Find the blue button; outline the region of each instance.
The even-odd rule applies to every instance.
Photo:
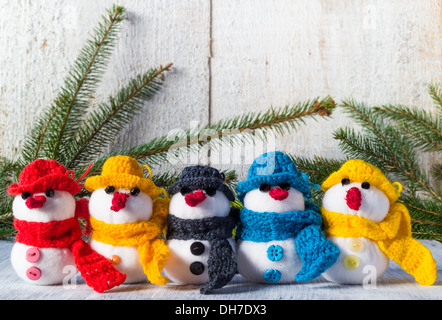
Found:
[[[272,261],[276,261],[280,260],[283,256],[283,250],[281,246],[277,245],[272,245],[268,247],[267,251],[267,255],[268,259]]]
[[[279,270],[273,269],[267,269],[264,273],[264,279],[268,282],[277,282],[279,281],[281,277],[281,273]]]

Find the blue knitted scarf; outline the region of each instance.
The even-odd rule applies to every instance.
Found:
[[[340,253],[339,249],[330,241],[326,239],[321,227],[322,220],[318,208],[315,204],[305,201],[305,210],[281,213],[269,212],[257,212],[244,208],[241,210],[240,219],[237,230],[237,235],[239,239],[257,242],[268,242],[274,240],[285,240],[290,238],[294,238],[296,249],[299,256],[303,264],[301,271],[296,275],[295,280],[299,282],[312,280],[317,277],[335,263]]]

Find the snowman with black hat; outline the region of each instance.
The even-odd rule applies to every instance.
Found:
[[[164,269],[166,276],[173,282],[180,284],[191,284],[204,285],[201,289],[201,293],[205,294],[214,289],[221,288],[229,282],[237,272],[237,268],[235,256],[235,244],[232,236],[232,232],[235,226],[230,203],[235,200],[234,192],[224,183],[225,176],[216,169],[209,166],[196,165],[185,168],[182,172],[179,180],[169,187],[168,192],[172,197],[170,202],[167,233],[166,238],[170,254]]]

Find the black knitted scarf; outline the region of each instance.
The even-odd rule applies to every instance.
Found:
[[[237,272],[237,267],[235,254],[230,244],[227,239],[232,238],[232,231],[235,225],[233,220],[230,216],[226,217],[213,217],[201,219],[184,219],[178,218],[169,213],[168,221],[167,239],[196,240],[206,240],[210,242],[211,247],[209,255],[208,266],[209,282],[199,291],[203,294],[209,293],[211,290],[220,288],[227,284]]]

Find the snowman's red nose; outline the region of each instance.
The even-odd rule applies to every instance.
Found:
[[[27,198],[25,203],[28,208],[31,209],[41,208],[44,204],[46,201],[46,197],[42,195],[35,195],[37,196],[29,197]]]
[[[360,189],[356,187],[353,187],[347,191],[346,199],[345,199],[347,204],[350,209],[355,210],[359,210],[362,200],[362,195]]]
[[[113,211],[117,212],[122,209],[125,208],[126,202],[130,196],[130,194],[129,193],[125,193],[115,192],[112,199],[112,205],[110,209]]]
[[[273,189],[272,188],[269,192],[269,195],[275,200],[281,201],[287,198],[289,194],[288,191],[278,187]]]
[[[195,207],[206,199],[206,196],[204,192],[200,190],[198,190],[192,193],[189,193],[185,195],[185,203],[191,207]]]

